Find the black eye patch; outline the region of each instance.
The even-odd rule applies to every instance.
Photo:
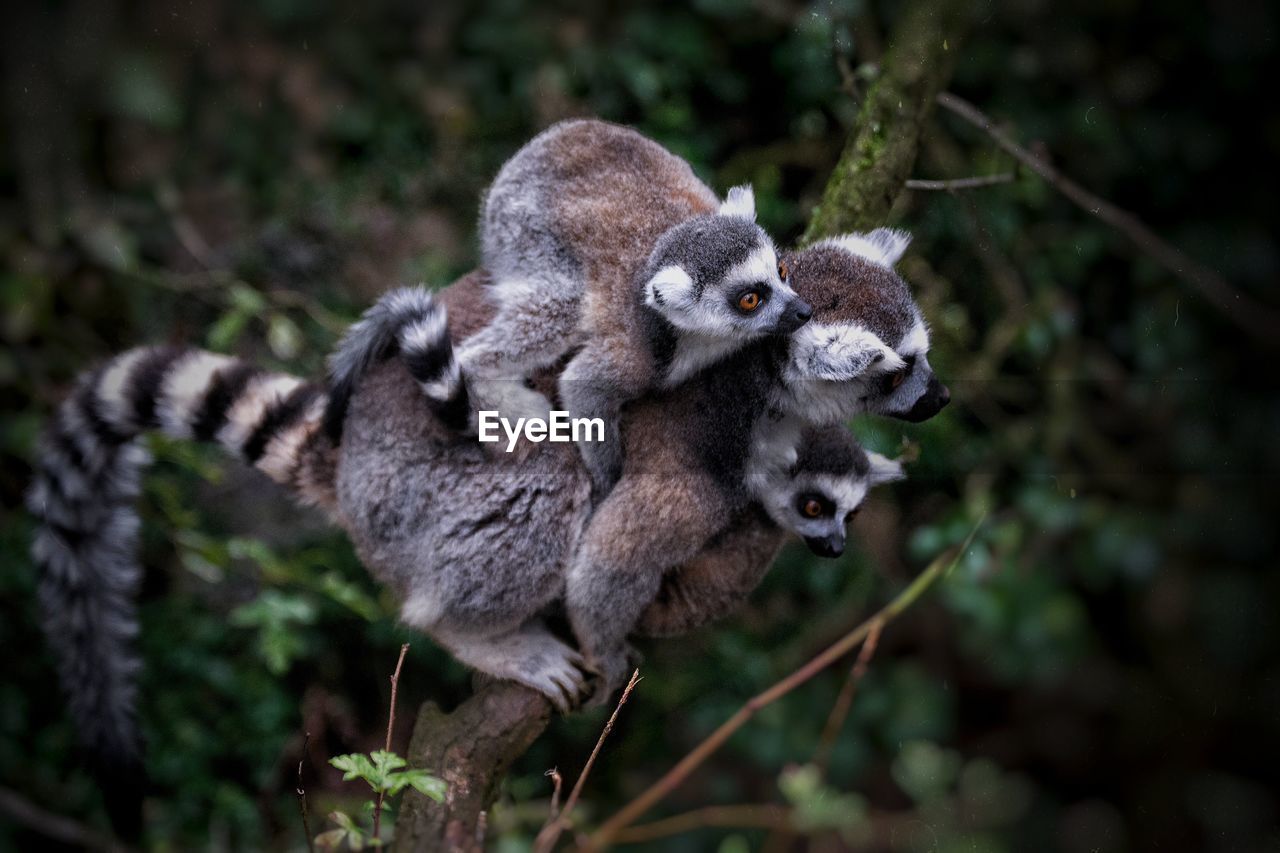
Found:
[[[835,510],[835,504],[824,495],[817,493],[802,493],[796,496],[795,509],[801,517],[814,519],[833,517]]]
[[[912,373],[916,360],[916,356],[912,355],[904,358],[904,364],[900,369],[884,375],[880,380],[880,392],[886,396],[893,393]]]
[[[730,304],[736,312],[744,316],[751,314],[757,311],[768,301],[770,290],[767,282],[755,282],[736,289],[729,297]]]

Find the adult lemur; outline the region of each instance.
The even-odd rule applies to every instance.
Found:
[[[33,552],[41,573],[39,588],[45,623],[79,732],[94,756],[118,774],[136,772],[139,757],[134,708],[136,661],[129,646],[137,627],[133,600],[141,577],[135,556],[138,522],[134,505],[146,456],[137,439],[143,431],[156,430],[177,438],[214,441],[328,514],[349,532],[369,570],[401,594],[405,622],[428,633],[474,669],[527,684],[565,708],[579,699],[585,687],[578,654],[543,627],[539,612],[564,595],[566,570],[588,514],[589,480],[572,446],[547,445],[517,461],[494,456],[429,415],[409,373],[397,361],[371,367],[354,398],[340,450],[321,426],[327,396],[313,384],[205,351],[163,347],[132,350],[85,377],[52,418],[42,443],[28,505],[40,522]],[[641,630],[667,635],[719,615],[753,588],[789,529],[829,555],[839,550],[845,523],[872,485],[900,477],[898,464],[863,452],[843,430],[805,434],[798,461],[761,486],[759,505],[721,523],[743,537],[720,539],[681,566],[669,564],[669,593],[649,605]],[[426,342],[429,328],[445,336],[443,317],[428,312],[403,332],[412,340]],[[409,359],[419,377],[427,366]]]
[[[482,261],[492,278],[487,287],[498,314],[458,350],[459,363],[472,379],[492,380],[489,407],[545,415],[547,402],[520,381],[580,347],[560,376],[560,397],[571,416],[603,419],[606,440],[579,446],[589,471],[602,492],[616,480],[620,466],[618,415],[621,405],[652,389],[671,388],[702,368],[761,335],[793,332],[809,319],[811,308],[785,283],[771,239],[755,222],[754,198],[749,186],[732,189],[721,204],[685,161],[631,129],[595,120],[574,120],[554,125],[530,141],[503,166],[487,193],[480,222]]]

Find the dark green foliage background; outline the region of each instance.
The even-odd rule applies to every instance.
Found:
[[[809,760],[846,670],[834,670],[763,713],[663,807],[672,812],[713,803],[793,802],[813,823],[812,847],[919,850],[1277,850],[1280,662],[1277,652],[1276,351],[1250,343],[1191,292],[1037,178],[1019,171],[1016,183],[963,194],[908,192],[893,219],[916,234],[903,268],[932,322],[936,365],[957,401],[928,425],[862,421],[855,429],[883,451],[920,453],[909,480],[877,496],[856,524],[858,547],[833,563],[790,549],[742,615],[683,640],[648,644],[643,680],[588,784],[583,814],[606,815],[657,776],[744,701],[844,632],[988,513],[974,546],[935,592],[887,633],[836,749],[827,791],[786,770]],[[0,786],[94,827],[104,826],[99,797],[79,764],[37,625],[28,517],[19,509],[39,424],[79,369],[138,342],[184,341],[316,376],[341,327],[386,288],[411,281],[444,284],[474,264],[477,198],[502,161],[542,126],[565,115],[592,114],[636,125],[688,158],[716,189],[752,180],[764,222],[783,243],[798,235],[836,158],[896,15],[894,4],[697,0],[690,4],[440,4],[199,1],[195,3],[31,3],[14,11],[5,36],[5,123],[0,148],[0,406],[0,661]],[[410,640],[396,744],[404,751],[415,703],[465,697],[469,677],[443,653],[394,624],[394,605],[369,582],[343,538],[285,502],[267,483],[204,449],[163,442],[145,496],[142,711],[155,790],[146,807],[153,849],[300,849],[292,780],[308,730],[307,782],[317,819],[334,806],[357,810],[361,792],[323,764],[332,754],[378,747],[398,643]],[[1014,127],[1064,169],[1260,299],[1276,302],[1275,193],[1280,117],[1263,81],[1275,78],[1276,10],[1264,4],[990,3],[979,9],[950,88]],[[603,721],[598,713],[561,721],[517,765],[489,831],[499,849],[523,850],[545,814],[550,766],[574,779]],[[940,112],[928,129],[916,175],[935,179],[1014,170],[982,135]],[[756,849],[764,833],[706,829],[654,849]],[[0,817],[0,848],[33,849],[40,837]]]

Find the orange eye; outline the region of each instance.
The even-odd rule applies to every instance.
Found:
[[[821,502],[815,499],[809,499],[803,504],[802,509],[804,515],[811,518],[816,518],[822,515],[823,509]]]
[[[787,281],[789,277],[789,269],[785,260],[779,258],[778,265],[778,272],[779,276],[783,281]]]
[[[890,382],[891,388],[896,389],[901,386],[909,374],[910,370],[905,368],[892,375]]]
[[[759,307],[761,301],[759,293],[755,291],[748,291],[740,296],[738,302],[738,306],[741,310],[750,312]]]

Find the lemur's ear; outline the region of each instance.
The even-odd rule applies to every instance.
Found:
[[[909,233],[902,230],[886,228],[879,228],[867,233],[849,233],[822,242],[826,244],[835,246],[886,268],[892,268],[904,254],[912,239]]]
[[[905,479],[906,475],[900,462],[871,451],[867,451],[867,456],[870,463],[870,470],[869,475],[870,485],[873,486]]]
[[[646,304],[652,308],[661,312],[665,309],[678,309],[695,301],[692,280],[688,273],[679,265],[669,265],[660,269],[645,285],[644,294]]]
[[[802,381],[806,379],[818,379],[832,381],[845,381],[854,379],[873,368],[882,371],[896,370],[903,366],[904,361],[875,334],[859,326],[849,325],[824,325],[811,322],[792,335],[790,349],[789,381]]]
[[[735,216],[754,222],[756,218],[756,214],[753,187],[749,184],[745,184],[730,189],[720,206],[718,213],[724,216]]]

